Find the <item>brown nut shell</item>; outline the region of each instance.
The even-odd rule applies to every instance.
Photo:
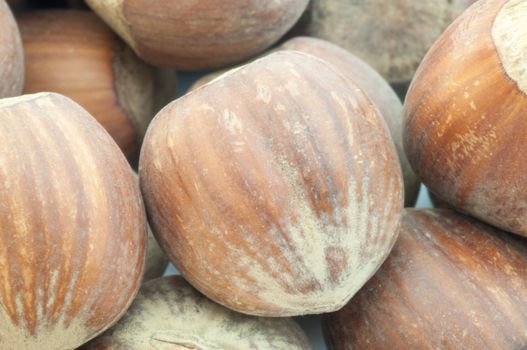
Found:
[[[410,81],[420,62],[429,48],[451,22],[466,8],[476,0],[428,0],[424,1],[406,0],[381,0],[369,1],[361,0],[357,1],[343,0],[312,0],[311,22],[307,30],[308,35],[324,39],[334,43],[358,56],[373,67],[390,83],[404,83]]]
[[[168,276],[145,283],[141,288],[140,292],[124,318],[116,325],[98,338],[83,347],[82,350],[137,350],[172,349],[230,349],[234,350],[259,349],[307,350],[311,349],[306,336],[300,328],[293,320],[286,318],[265,318],[243,315],[232,311],[210,301],[194,289],[180,276]]]
[[[482,1],[476,3],[467,11],[443,34],[424,59],[411,86],[405,104],[405,116],[404,139],[407,156],[417,175],[430,190],[454,207],[504,230],[527,236],[527,163],[524,156],[527,151],[527,60],[527,2],[519,0]]]
[[[349,52],[325,40],[307,37],[296,37],[285,42],[280,46],[276,47],[273,52],[280,50],[293,50],[306,53],[317,57],[329,63],[341,73],[359,86],[378,107],[389,128],[392,139],[395,143],[403,174],[405,189],[405,207],[414,206],[419,192],[420,184],[408,161],[404,151],[402,135],[403,113],[403,107],[397,95],[387,82],[368,64]],[[237,69],[241,66],[212,72],[195,81],[189,90],[191,91],[217,78],[231,69]]]
[[[255,55],[269,47],[292,27],[307,6],[308,0],[276,0],[272,1],[250,0],[180,0],[176,1],[166,0],[151,1],[147,0],[87,0],[88,5],[116,31],[135,51],[140,57],[151,64],[171,67],[183,70],[204,70],[235,64]]]
[[[403,217],[400,235],[390,255],[381,268],[343,309],[327,317],[325,326],[329,349],[479,349],[508,350],[527,348],[527,241],[491,227],[465,216],[449,210],[427,210],[407,210]]]
[[[280,49],[294,50],[310,54],[322,59],[338,69],[340,73],[349,78],[363,90],[379,109],[387,124],[396,147],[402,169],[405,187],[405,206],[413,206],[417,198],[420,184],[415,175],[408,161],[404,152],[402,136],[403,112],[403,107],[398,97],[394,91],[378,72],[365,62],[348,51],[339,47],[336,45],[321,39],[306,37],[297,37],[287,41],[280,46]]]
[[[196,288],[216,302],[243,313],[266,316],[284,316],[326,312],[338,309],[365,283],[386,257],[396,238],[403,199],[403,183],[396,152],[387,127],[380,113],[361,90],[323,61],[312,56],[292,51],[283,51],[268,56],[233,71],[169,104],[156,116],[147,133],[141,155],[139,170],[141,185],[153,227],[162,246],[184,277]]]
[[[143,271],[146,240],[145,214],[139,190],[128,164],[116,144],[102,127],[81,107],[66,97],[51,92],[0,100],[0,137],[2,144],[0,155],[0,264],[0,349],[7,344],[9,349],[71,349],[77,347],[108,328],[123,315],[139,288]]]
[[[158,88],[156,84],[156,71],[144,63],[93,13],[73,10],[41,10],[20,15],[18,20],[22,36],[26,60],[24,93],[31,93],[45,91],[51,91],[68,96],[85,108],[101,123],[112,136],[130,161],[137,162],[140,145],[148,124],[157,111],[156,98]]]

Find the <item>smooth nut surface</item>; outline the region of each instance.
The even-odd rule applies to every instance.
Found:
[[[266,57],[233,71],[171,103],[157,115],[147,133],[141,155],[139,170],[141,185],[153,227],[164,249],[188,281],[211,299],[232,309],[249,314],[280,316],[326,312],[338,309],[357,291],[382,263],[396,239],[400,211],[403,205],[402,178],[394,145],[381,115],[364,93],[325,62],[309,55],[285,50]]]
[[[139,190],[129,165],[116,144],[98,123],[81,107],[66,97],[51,92],[0,100],[0,136],[2,143],[0,154],[0,262],[0,349],[73,349],[106,329],[123,315],[139,288],[143,270],[146,240],[145,214]]]
[[[484,1],[478,2],[460,17],[440,38],[424,59],[409,90],[405,105],[405,116],[404,139],[407,156],[418,177],[441,199],[460,210],[507,231],[527,236],[527,166],[524,155],[527,151],[527,120],[524,115],[527,108],[527,35],[527,2],[519,0]]]

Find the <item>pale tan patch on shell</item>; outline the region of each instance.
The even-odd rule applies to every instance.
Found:
[[[66,350],[71,349],[72,344],[78,344],[79,339],[86,339],[90,334],[89,329],[87,329],[84,320],[79,320],[75,319],[68,324],[62,319],[58,320],[53,326],[47,327],[39,323],[36,331],[36,335],[31,335],[25,327],[15,326],[3,310],[0,314],[0,323],[5,330],[3,334],[9,334],[8,342],[11,349],[49,349]]]
[[[501,9],[498,13],[492,27],[492,38],[500,59],[502,66],[509,78],[515,82],[523,93],[527,95],[527,26],[526,22],[527,14],[527,2],[524,0],[509,0]]]

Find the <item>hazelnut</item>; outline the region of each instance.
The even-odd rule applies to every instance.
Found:
[[[504,230],[527,236],[527,166],[524,155],[527,151],[527,24],[527,2],[522,0],[498,1],[480,0],[464,13],[439,39],[424,59],[412,83],[405,103],[404,142],[408,159],[418,176],[428,188],[446,202],[456,208]]]
[[[279,49],[293,50],[302,52],[313,55],[329,63],[345,76],[350,79],[360,87],[379,109],[387,124],[396,147],[402,169],[405,187],[405,206],[413,206],[417,198],[420,185],[408,161],[404,152],[402,136],[403,112],[403,107],[397,95],[387,82],[368,64],[348,51],[337,46],[329,42],[320,39],[305,37],[298,37],[290,40],[281,45]]]
[[[381,268],[345,307],[333,314],[327,316],[325,324],[326,336],[329,349],[519,349],[527,347],[527,241],[498,230],[463,215],[447,210],[407,210],[403,217],[400,235],[390,255]]]
[[[277,48],[273,49],[270,53],[280,50],[292,50],[306,53],[319,58],[329,63],[342,74],[353,81],[363,90],[379,109],[388,126],[398,154],[403,174],[405,188],[405,206],[411,207],[415,204],[419,192],[420,184],[408,161],[404,151],[402,135],[403,113],[403,107],[397,95],[387,82],[368,64],[349,52],[331,43],[321,39],[306,37],[297,37],[287,41]],[[217,78],[231,69],[236,69],[243,65],[232,68],[215,71],[203,76],[194,82],[189,90],[191,91]]]
[[[307,34],[330,41],[351,52],[369,64],[387,80],[391,83],[404,83],[410,81],[419,63],[429,48],[448,25],[467,7],[476,0],[429,0],[425,1],[405,0],[380,0],[372,1],[360,0],[356,1],[344,0],[313,0],[311,16],[311,22],[307,29]]]
[[[47,91],[60,93],[71,98],[81,105],[99,121],[116,141],[132,164],[137,161],[140,145],[148,124],[157,111],[156,99],[159,92],[156,83],[156,70],[144,63],[99,19],[93,13],[71,10],[42,10],[23,14],[18,18],[26,59],[24,93]]]
[[[292,27],[307,6],[308,0],[280,0],[276,1],[244,0],[217,1],[213,3],[207,0],[180,0],[176,1],[160,0],[156,1],[144,0],[86,0],[87,4],[117,32],[134,50],[142,58],[151,64],[176,68],[182,70],[202,70],[222,67],[240,62],[268,48]]]
[[[396,238],[403,201],[403,183],[396,152],[387,127],[378,110],[360,89],[325,62],[312,56],[292,51],[285,51],[272,54],[232,71],[171,103],[156,116],[148,130],[141,154],[139,170],[141,185],[154,230],[162,247],[185,278],[209,298],[236,311],[259,316],[287,316],[334,311],[342,307],[372,275],[385,259]]]

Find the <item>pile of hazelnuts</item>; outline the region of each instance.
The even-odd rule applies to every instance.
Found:
[[[313,349],[310,339],[291,316],[322,314],[324,336],[329,349],[527,349],[527,1],[523,0],[356,0],[84,0],[0,0],[0,350],[125,349]],[[421,183],[425,185],[438,208],[413,210]],[[181,274],[162,277],[170,260]]]

